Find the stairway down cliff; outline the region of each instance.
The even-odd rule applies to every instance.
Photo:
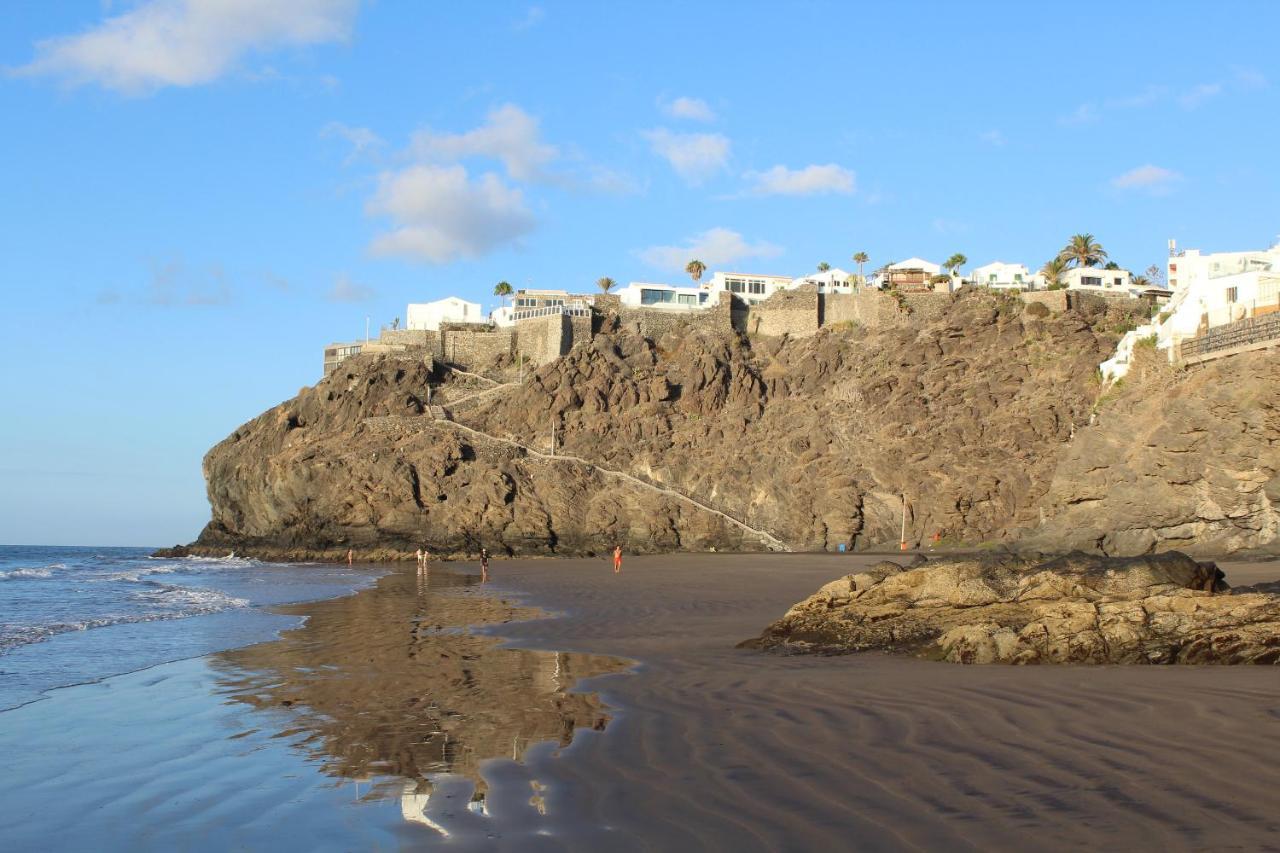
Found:
[[[962,295],[935,321],[911,327],[825,329],[805,339],[750,337],[683,326],[650,340],[606,315],[597,334],[562,357],[518,378],[508,364],[488,372],[504,386],[433,374],[419,359],[390,356],[357,356],[310,389],[242,426],[207,454],[204,465],[213,517],[194,546],[294,558],[355,550],[388,555],[425,546],[440,554],[490,550],[523,554],[601,553],[619,542],[630,551],[897,546],[904,516],[908,541],[963,546],[1033,540],[1044,551],[1077,539],[1067,484],[1084,476],[1088,455],[1112,447],[1100,464],[1115,469],[1133,461],[1113,447],[1128,441],[1147,398],[1101,400],[1097,366],[1115,346],[1114,319],[1104,311],[1032,317],[1018,300],[978,291]],[[1266,389],[1169,376],[1166,383],[1185,383],[1188,399],[1203,394],[1218,424],[1240,424],[1230,466],[1275,512],[1276,382]],[[1121,552],[1160,548],[1161,536],[1101,535],[1084,544]],[[1251,519],[1253,534],[1212,542],[1262,548],[1275,540],[1274,523]],[[1188,448],[1203,465],[1180,467],[1178,476],[1209,477],[1214,465],[1214,441]],[[1105,520],[1109,485],[1123,477],[1103,481],[1095,521]],[[1195,541],[1177,539],[1176,548],[1194,550]],[[1131,494],[1122,501],[1127,513],[1138,504]],[[1258,356],[1272,377],[1277,362]]]

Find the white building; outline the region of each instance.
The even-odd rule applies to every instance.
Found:
[[[792,281],[791,277],[768,275],[735,273],[731,272],[716,272],[708,283],[701,286],[715,295],[711,298],[718,300],[720,293],[725,292],[735,294],[748,303],[753,304],[764,300],[780,289],[787,289]]]
[[[996,261],[973,269],[970,279],[973,284],[997,289],[1011,289],[1034,290],[1043,288],[1044,277],[1038,273],[1032,273],[1025,265]]]
[[[871,276],[868,283],[870,287],[878,288],[888,285],[910,290],[925,289],[932,278],[942,273],[942,266],[915,256],[902,261],[892,263],[875,271]]]
[[[1088,291],[1108,295],[1114,295],[1130,297],[1136,297],[1140,291],[1132,286],[1132,277],[1129,271],[1122,269],[1107,269],[1100,267],[1073,267],[1064,271],[1060,277],[1060,281],[1067,289]]]
[[[1168,262],[1168,280],[1173,296],[1162,312],[1167,319],[1159,326],[1159,345],[1164,348],[1179,340],[1197,335],[1200,331],[1248,317],[1280,310],[1280,243],[1265,250],[1203,254],[1197,250],[1177,251],[1175,242],[1170,240],[1170,256]]]
[[[850,273],[838,268],[833,268],[825,271],[820,271],[801,277],[792,279],[788,287],[792,289],[807,285],[816,285],[819,293],[827,294],[834,293],[848,294],[853,292],[853,286],[850,282]]]
[[[705,287],[672,285],[663,283],[639,282],[632,282],[616,292],[623,306],[683,310],[696,310],[718,303],[719,292]]]
[[[480,304],[464,300],[453,296],[428,303],[412,303],[407,306],[406,328],[412,330],[421,330],[438,331],[442,323],[485,323]]]

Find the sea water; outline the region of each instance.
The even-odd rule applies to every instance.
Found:
[[[299,624],[299,618],[271,612],[269,606],[342,595],[371,583],[382,572],[376,568],[327,564],[274,564],[229,555],[221,558],[153,558],[149,548],[0,546],[0,711],[33,701],[50,689],[93,681],[159,664],[270,639],[281,630]]]

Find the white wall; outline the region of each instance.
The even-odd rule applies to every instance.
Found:
[[[412,303],[408,305],[406,316],[406,328],[412,329],[438,331],[441,324],[449,322],[462,322],[479,323],[484,322],[481,305],[454,297],[449,297],[429,303]]]
[[[805,276],[793,279],[786,287],[793,289],[806,285],[817,285],[819,293],[851,293],[853,289],[848,280],[850,275],[847,271],[837,268],[833,268],[824,272],[818,272]]]
[[[1132,277],[1129,271],[1121,269],[1108,270],[1101,267],[1074,267],[1063,272],[1060,280],[1069,289],[1103,293],[1120,294],[1132,296],[1130,292]],[[1096,283],[1086,281],[1096,279]]]
[[[1037,276],[1032,274],[1025,265],[1001,262],[996,261],[973,269],[970,275],[970,279],[974,284],[999,289],[1010,288],[1035,289]]]
[[[778,290],[788,288],[792,281],[789,277],[751,274],[716,272],[706,287],[715,292],[733,292],[748,303],[756,303],[766,299]],[[734,287],[741,288],[735,291]]]
[[[662,283],[632,282],[615,292],[624,306],[682,310],[696,310],[715,304],[718,300],[719,292],[696,286],[678,286]],[[645,303],[643,291],[656,291],[666,294],[670,294],[669,301],[651,302]]]

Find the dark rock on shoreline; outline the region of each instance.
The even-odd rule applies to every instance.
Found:
[[[798,653],[835,654],[882,649],[956,663],[1079,664],[1280,664],[1280,595],[1265,591],[1229,590],[1218,567],[1174,552],[1134,558],[1109,558],[1076,553],[1045,561],[1010,556],[936,561],[910,570],[887,561],[827,584],[743,646]]]

